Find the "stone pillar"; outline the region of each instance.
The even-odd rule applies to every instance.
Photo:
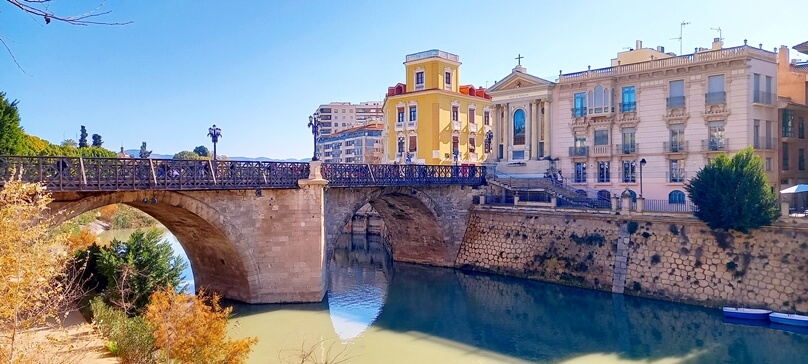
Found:
[[[479,198],[479,205],[485,205],[485,195],[480,195]]]
[[[622,195],[622,209],[625,211],[630,211],[631,209],[631,196],[629,193],[625,192]]]
[[[533,159],[538,160],[540,155],[544,152],[539,150],[539,143],[541,131],[541,107],[540,100],[534,100],[532,104],[533,113],[532,124],[531,131],[532,129],[531,144],[531,151],[535,158],[530,158]]]
[[[543,106],[545,111],[543,115],[543,129],[545,137],[544,142],[544,155],[551,156],[552,134],[552,128],[550,120],[552,120],[551,115],[551,99],[546,99]],[[557,154],[554,158],[558,158]]]
[[[637,212],[643,212],[644,210],[644,201],[645,201],[644,197],[638,197],[637,200]]]
[[[517,205],[519,201],[519,197],[518,194],[515,194],[514,197],[514,205]]]
[[[781,216],[786,217],[788,217],[789,216],[790,208],[789,202],[781,202]]]
[[[526,151],[525,160],[531,160],[533,155],[534,151],[532,147],[532,132],[533,128],[532,125],[534,117],[533,102],[529,100],[526,114],[525,127],[525,144]]]
[[[611,211],[617,211],[619,207],[618,198],[616,195],[612,195],[611,198]]]
[[[504,145],[503,150],[503,159],[510,162],[511,156],[511,141],[513,140],[512,131],[513,133],[513,128],[511,124],[512,111],[509,103],[505,103],[505,116],[502,124],[503,130],[504,141],[503,142]]]
[[[557,195],[553,194],[551,196],[551,205],[552,207],[556,207],[558,206],[557,199]]]
[[[298,180],[299,189],[297,195],[296,204],[300,211],[287,215],[295,220],[296,228],[289,232],[289,241],[294,241],[297,248],[290,256],[282,260],[280,264],[287,267],[279,269],[289,274],[282,279],[278,277],[268,277],[272,282],[270,286],[276,285],[284,287],[283,291],[289,292],[276,299],[271,299],[270,302],[318,302],[323,299],[327,286],[326,261],[324,193],[328,181],[322,178],[321,171],[321,161],[311,161],[310,166],[310,178]]]

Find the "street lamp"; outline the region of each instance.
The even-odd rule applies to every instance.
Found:
[[[217,150],[216,145],[219,139],[222,135],[221,134],[221,129],[214,124],[213,126],[209,128],[209,132],[208,135],[211,139],[214,147],[213,156],[213,160],[217,160]]]
[[[485,139],[485,152],[489,154],[492,152],[492,148],[493,132],[490,130],[486,132]]]
[[[643,176],[642,178],[643,172],[643,167],[647,162],[643,157],[640,162],[640,196],[642,199],[643,195]]]
[[[309,116],[309,121],[308,126],[311,130],[314,139],[313,144],[314,150],[313,154],[312,161],[318,161],[317,154],[317,140],[319,133],[319,125],[320,121],[316,116],[312,115],[313,116]]]

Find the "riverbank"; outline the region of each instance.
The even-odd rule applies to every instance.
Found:
[[[29,354],[34,355],[33,362],[50,363],[73,363],[110,364],[119,362],[108,350],[103,339],[78,311],[73,311],[66,316],[60,325],[36,328],[20,334],[18,340],[30,347],[37,351]]]

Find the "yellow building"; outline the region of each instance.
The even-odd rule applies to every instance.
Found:
[[[385,156],[384,163],[440,164],[480,164],[491,150],[491,98],[482,87],[476,88],[471,85],[460,85],[459,70],[461,63],[457,55],[438,50],[430,50],[405,56],[406,82],[389,87],[383,106],[385,124],[383,134]]]

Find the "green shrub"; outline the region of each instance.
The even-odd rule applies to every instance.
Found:
[[[122,363],[154,363],[156,349],[154,344],[155,340],[151,328],[143,317],[128,317],[124,311],[108,306],[100,297],[96,297],[91,303],[94,323],[100,332],[108,341],[106,347],[114,354],[119,357]]]
[[[628,224],[628,232],[629,234],[633,234],[638,231],[639,225],[638,223],[634,221],[630,221]]]
[[[776,196],[768,184],[763,162],[750,146],[730,158],[721,153],[709,164],[701,169],[685,186],[689,198],[697,208],[693,214],[713,229],[736,230],[744,233],[762,226],[769,225],[781,215]]]

